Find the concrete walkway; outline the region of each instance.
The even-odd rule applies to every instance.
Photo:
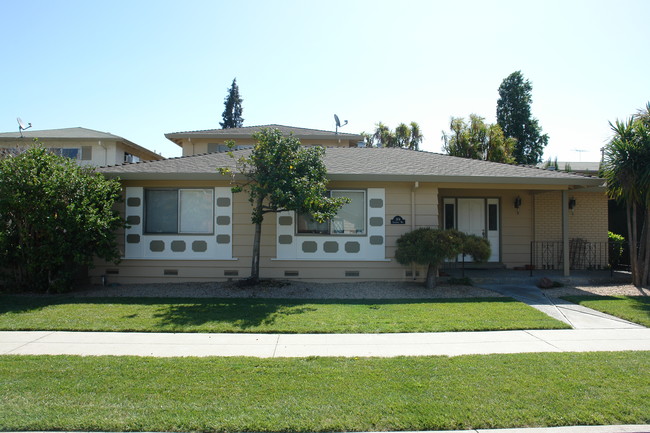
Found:
[[[0,332],[0,355],[124,355],[166,357],[191,356],[247,356],[267,358],[272,357],[338,356],[347,357],[376,357],[491,354],[506,353],[611,351],[650,351],[650,328],[634,328],[629,329],[533,330],[509,331],[373,334],[212,334],[190,333],[77,332],[27,331]]]
[[[643,326],[591,309],[560,299],[546,296],[540,289],[532,285],[519,284],[515,285],[501,284],[481,284],[482,288],[488,289],[510,297],[527,304],[535,308],[556,319],[568,324],[575,329],[633,329],[644,328]]]

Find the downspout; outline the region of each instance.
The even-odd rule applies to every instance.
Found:
[[[419,187],[419,182],[415,181],[412,187],[411,192],[411,231],[415,230],[415,192]],[[412,262],[411,267],[411,271],[413,280],[417,280],[416,271],[416,266]]]
[[[104,161],[104,166],[108,166],[108,154],[107,147],[102,144],[101,140],[99,140],[98,143],[100,147],[104,149],[105,156]]]

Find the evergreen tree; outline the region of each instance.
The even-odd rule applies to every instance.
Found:
[[[511,137],[517,140],[513,154],[517,163],[524,164],[536,164],[541,162],[544,148],[548,143],[548,134],[542,134],[542,130],[538,123],[538,120],[532,117],[531,111],[532,95],[531,97],[532,87],[531,82],[524,78],[521,71],[516,71],[503,80],[499,88],[499,99],[497,103],[497,122],[502,129],[506,137]]]
[[[225,108],[222,116],[223,122],[219,122],[222,129],[235,128],[243,127],[243,121],[242,114],[243,110],[241,104],[243,101],[239,94],[239,88],[234,78],[231,86],[228,90],[228,95],[224,101]]]

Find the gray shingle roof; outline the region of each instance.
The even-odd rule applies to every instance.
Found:
[[[108,140],[119,141],[130,147],[138,150],[146,154],[151,158],[162,159],[163,157],[157,154],[152,151],[130,141],[122,137],[109,133],[104,132],[81,127],[73,127],[71,128],[66,128],[42,130],[26,130],[22,131],[23,138],[31,139],[35,138],[42,139],[67,139]],[[13,140],[21,138],[20,132],[6,132],[0,134],[0,140]]]
[[[569,173],[546,170],[530,167],[474,160],[421,151],[415,151],[398,148],[341,148],[334,147],[326,149],[324,160],[330,180],[391,181],[454,182],[465,183],[491,183],[598,186],[603,183],[602,179]],[[208,179],[216,180],[221,177],[216,171],[218,167],[235,168],[235,160],[225,153],[212,153],[157,161],[144,162],[99,168],[99,171],[111,177],[119,177],[123,179],[167,179],[171,180]],[[236,157],[248,155],[250,150],[234,151]]]
[[[73,139],[101,139],[124,140],[123,138],[109,133],[94,130],[80,127],[74,127],[72,128],[67,128],[43,130],[26,130],[22,132],[22,135],[27,138],[50,138]],[[21,138],[20,132],[6,132],[4,133],[0,133],[0,138]]]
[[[338,137],[347,140],[356,140],[360,141],[364,138],[359,134],[355,134],[339,132],[338,135],[333,131],[329,131],[314,129],[296,127],[274,124],[260,125],[237,128],[190,131],[167,133],[165,137],[175,142],[175,139],[192,137],[190,138],[249,138],[255,133],[260,131],[265,128],[271,128],[278,129],[284,135],[292,134],[297,137],[303,139],[324,139],[322,138],[334,139]]]

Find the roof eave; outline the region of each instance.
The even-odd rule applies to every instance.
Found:
[[[328,173],[329,180],[344,181],[389,181],[396,182],[413,181],[437,183],[496,184],[542,185],[568,185],[586,187],[597,187],[604,184],[604,180],[597,178],[578,178],[572,179],[550,178],[520,177],[476,176],[451,176],[429,175],[421,175],[399,174],[395,175],[385,174],[356,174]]]

